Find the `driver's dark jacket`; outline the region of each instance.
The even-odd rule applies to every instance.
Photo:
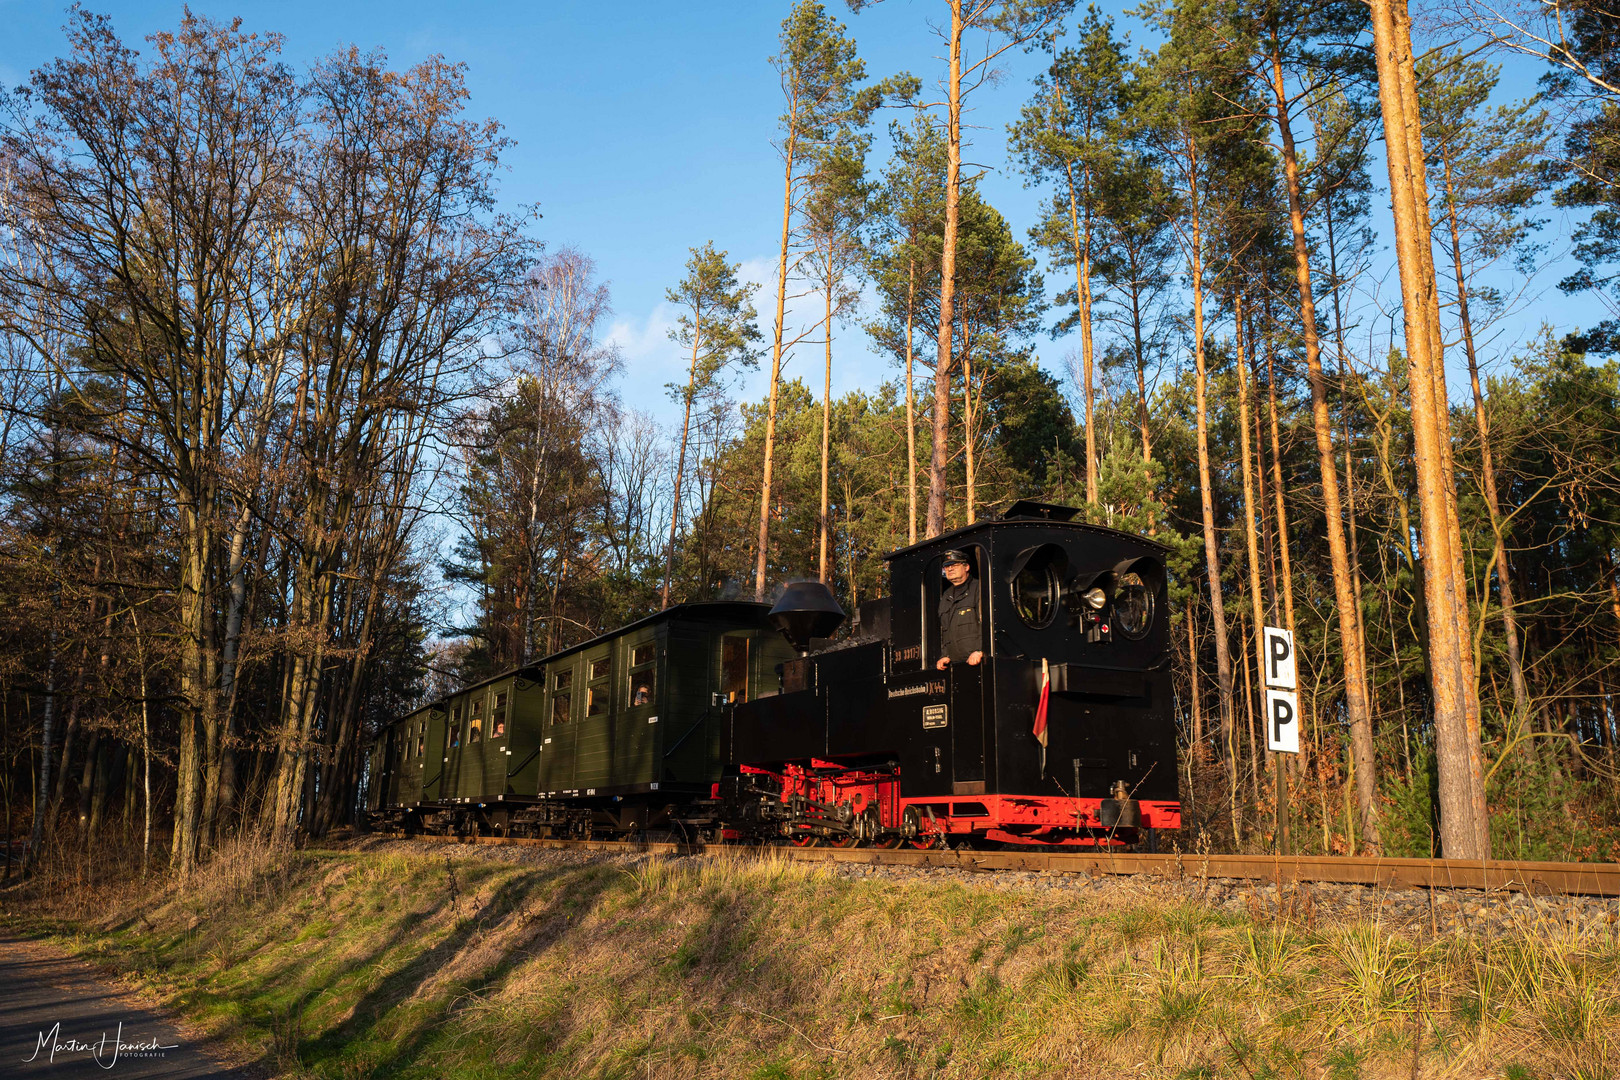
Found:
[[[971,577],[959,587],[946,584],[939,601],[939,608],[941,653],[954,663],[965,662],[973,651],[983,651],[983,631],[980,606],[980,584],[978,578]]]

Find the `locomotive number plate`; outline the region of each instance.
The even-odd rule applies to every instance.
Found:
[[[948,706],[944,704],[925,706],[922,715],[922,728],[928,729],[946,728],[948,720]]]

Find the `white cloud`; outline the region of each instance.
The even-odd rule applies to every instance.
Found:
[[[620,392],[626,404],[667,421],[670,405],[665,388],[666,383],[678,381],[684,369],[679,356],[679,346],[668,338],[676,323],[679,314],[671,304],[660,301],[643,319],[615,319],[605,337],[606,342],[618,348],[623,364]]]

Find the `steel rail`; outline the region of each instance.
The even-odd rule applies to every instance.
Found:
[[[1068,851],[896,850],[865,848],[805,848],[691,843],[548,839],[420,834],[408,838],[475,846],[516,845],[565,850],[683,855],[766,853],[805,862],[954,869],[973,872],[1040,871],[1101,876],[1145,876],[1172,879],[1237,879],[1283,884],[1315,882],[1363,885],[1389,889],[1446,888],[1518,891],[1539,895],[1576,895],[1620,897],[1620,863],[1577,863],[1320,856],[1076,853]],[[394,838],[406,838],[404,833],[383,833]]]

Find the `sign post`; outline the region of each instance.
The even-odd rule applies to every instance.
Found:
[[[1259,640],[1259,665],[1263,675],[1267,750],[1273,754],[1277,803],[1277,837],[1279,854],[1289,854],[1289,827],[1288,783],[1282,753],[1299,754],[1299,709],[1297,691],[1297,669],[1293,635],[1289,630],[1265,626]]]

